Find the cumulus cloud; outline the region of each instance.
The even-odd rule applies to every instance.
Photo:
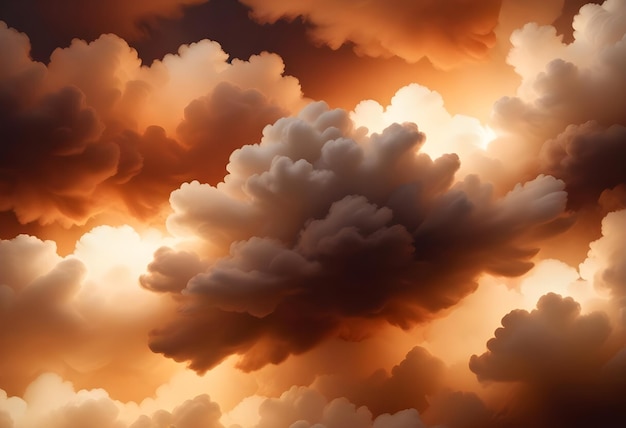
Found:
[[[28,58],[30,46],[26,37],[2,23],[0,27],[0,43],[3,47],[3,60],[0,69],[0,132],[3,136],[0,146],[0,210],[14,212],[20,222],[61,223],[66,226],[83,223],[101,213],[120,211],[141,219],[158,214],[170,192],[186,181],[195,179],[215,184],[223,178],[230,153],[245,144],[259,140],[263,127],[299,107],[302,97],[297,80],[283,75],[284,67],[280,58],[265,52],[246,61],[230,61],[217,43],[206,40],[180,48],[179,55],[169,55],[148,67],[142,66],[137,54],[125,41],[114,35],[105,35],[90,43],[75,39],[68,48],[55,50],[47,67]]]
[[[265,1],[251,0],[240,1],[251,7],[255,18],[260,21],[273,23],[282,18],[292,20],[299,17],[311,25],[310,29],[313,39],[327,44],[334,50],[345,44],[352,44],[357,53],[376,57],[398,56],[413,63],[427,56],[436,66],[447,67],[471,58],[482,58],[495,43],[494,29],[497,24],[501,0],[480,1],[454,0],[444,2],[418,1],[407,1],[399,2],[390,7],[388,3],[378,0],[365,2],[337,1],[303,1],[296,3],[280,0]]]
[[[228,427],[231,422],[246,428],[419,427],[585,426],[623,422],[626,358],[624,347],[624,211],[609,214],[579,271],[557,260],[543,261],[527,276],[545,239],[565,230],[571,220],[567,209],[592,212],[593,220],[625,206],[624,145],[624,42],[626,10],[622,2],[609,0],[602,5],[586,5],[575,19],[573,41],[564,44],[557,27],[530,24],[514,34],[509,61],[522,79],[518,93],[497,103],[489,128],[472,117],[448,112],[440,95],[417,84],[400,89],[388,106],[369,100],[347,113],[316,102],[291,117],[305,102],[296,79],[285,76],[281,58],[264,52],[245,61],[231,60],[216,42],[201,40],[146,67],[125,41],[112,34],[55,51],[47,65],[31,61],[28,38],[0,23],[0,217],[70,225],[121,213],[131,221],[166,219],[172,240],[152,231],[140,234],[128,227],[100,227],[84,235],[66,258],[52,242],[25,235],[0,242],[0,324],[12,327],[0,330],[0,428],[69,428],[86,425],[102,428]],[[459,15],[419,1],[390,7],[379,2],[332,2],[290,4],[247,0],[258,20],[303,17],[318,39],[334,47],[349,42],[368,56],[400,56],[410,61],[426,56],[443,67],[485,53],[493,39],[493,16],[500,2],[449,2]],[[182,2],[128,5],[130,16],[169,16]],[[540,20],[548,22],[580,1],[545,1]],[[567,243],[557,254],[582,246],[578,228],[563,236]],[[27,386],[43,371],[57,372],[80,388],[106,387],[81,391],[49,374]],[[528,308],[509,312],[481,355],[495,320],[514,307]],[[583,299],[546,294],[532,311],[528,305],[550,290]],[[170,359],[188,364],[196,373],[186,371]],[[453,39],[437,38],[444,26]]]
[[[392,124],[410,122],[419,124],[421,131],[425,133],[426,139],[421,151],[435,158],[447,153],[455,153],[462,159],[461,168],[465,168],[465,163],[482,153],[490,141],[495,138],[490,129],[480,123],[478,119],[465,115],[452,115],[446,110],[442,96],[438,93],[418,84],[411,84],[398,90],[388,106],[384,107],[374,100],[361,101],[350,115],[356,126],[366,127],[369,132],[379,133]]]
[[[513,45],[508,60],[522,79],[517,97],[503,97],[495,104],[492,125],[501,136],[492,145],[490,152],[506,166],[511,180],[533,176],[538,172],[550,173],[564,180],[571,195],[570,204],[574,207],[596,202],[601,193],[624,183],[621,166],[614,163],[613,159],[619,157],[624,144],[621,130],[625,124],[623,98],[614,94],[624,92],[626,87],[624,59],[626,46],[623,39],[626,32],[626,8],[623,2],[608,0],[601,5],[586,4],[574,20],[574,40],[570,43],[564,43],[554,27],[529,24],[513,33],[511,40]]]
[[[618,211],[607,215],[602,222],[602,237],[596,241],[591,243],[588,257],[580,267],[581,275],[594,283],[597,287],[609,290],[614,298],[619,299],[626,297],[626,264],[623,238],[621,238],[626,230],[626,211]]]
[[[555,294],[548,294],[538,301],[536,310],[530,313],[522,310],[511,312],[502,319],[503,327],[496,331],[496,336],[487,343],[488,352],[480,356],[474,356],[470,361],[470,368],[483,380],[510,381],[526,381],[534,383],[548,382],[554,380],[561,382],[574,379],[583,367],[600,366],[599,349],[606,342],[611,330],[608,317],[599,312],[581,316],[579,304],[570,298],[564,298]]]
[[[172,370],[148,350],[145,339],[155,320],[164,317],[168,311],[168,302],[140,288],[136,280],[155,250],[163,241],[156,236],[142,237],[129,227],[115,228],[103,226],[82,237],[73,254],[64,258],[57,255],[54,243],[23,235],[10,240],[0,240],[2,263],[0,278],[0,323],[11,328],[0,331],[0,345],[3,350],[0,360],[2,388],[13,394],[18,393],[44,369],[61,373],[80,384],[97,382],[120,396],[132,396],[138,392],[145,393],[159,385]],[[138,389],[117,385],[121,375],[124,379],[152,377],[137,383]],[[126,303],[129,299],[136,300],[131,309]]]
[[[375,415],[380,415],[384,413],[393,413],[406,409],[416,409],[421,412],[427,409],[430,398],[442,389],[446,369],[443,363],[421,347],[414,347],[401,362],[393,367],[389,374],[382,368],[366,378],[352,378],[350,373],[339,373],[319,378],[313,385],[327,397],[345,397],[355,404],[366,406]]]
[[[344,398],[336,399],[330,402],[322,395],[314,390],[302,387],[294,387],[276,399],[268,399],[260,404],[259,411],[260,421],[254,428],[336,428],[348,426],[358,428],[406,428],[410,427],[425,428],[416,409],[403,410],[392,414],[386,413],[373,419],[371,412],[365,407],[358,407]]]
[[[180,428],[224,428],[220,421],[222,414],[219,406],[205,393],[184,401],[180,400],[174,405],[148,412],[145,406],[113,400],[104,389],[76,390],[72,384],[53,374],[48,373],[40,376],[28,386],[23,398],[9,397],[0,388],[0,422],[11,428],[35,428],[39,426],[46,426],[54,428],[74,428],[80,426],[88,426],[96,428],[165,428],[174,426]]]
[[[626,159],[626,127],[619,125],[612,125],[605,128],[594,122],[588,122],[580,126],[571,125],[562,133],[554,139],[546,142],[542,148],[541,156],[542,164],[540,168],[547,173],[560,178],[567,183],[568,199],[571,206],[577,206],[596,203],[604,191],[626,184],[626,177],[621,160]]]
[[[208,395],[201,395],[186,401],[174,409],[171,413],[164,410],[158,411],[150,417],[144,415],[128,428],[157,428],[173,426],[179,428],[193,428],[197,427],[208,428],[224,428],[220,421],[222,414],[220,408],[216,403],[212,402]]]
[[[391,414],[387,413],[376,417],[364,406],[357,406],[344,398],[329,400],[315,390],[304,387],[293,387],[276,398],[259,397],[242,402],[252,404],[250,411],[257,414],[242,425],[224,425],[229,415],[223,415],[220,407],[208,395],[204,394],[164,407],[150,412],[145,404],[126,403],[114,400],[103,389],[76,390],[71,383],[63,381],[58,375],[44,374],[30,384],[23,398],[9,397],[0,389],[0,422],[11,428],[34,428],[40,426],[49,426],[55,428],[71,428],[88,425],[98,428],[165,428],[174,426],[178,428],[222,428],[226,426],[249,428],[295,428],[299,427],[340,428],[346,427],[365,428],[426,428],[416,409],[407,409]]]
[[[560,181],[544,176],[516,188],[499,200],[492,195],[491,185],[480,182],[474,175],[453,186],[459,158],[451,154],[434,160],[417,152],[424,138],[414,125],[392,125],[380,134],[366,135],[362,129],[355,129],[346,112],[317,103],[305,108],[298,118],[286,118],[265,129],[261,144],[245,146],[233,153],[224,182],[215,187],[192,182],[172,193],[171,202],[174,213],[168,218],[168,229],[184,238],[200,238],[201,258],[215,259],[207,271],[194,276],[183,289],[184,313],[176,322],[155,333],[150,347],[178,360],[189,360],[194,369],[204,371],[232,353],[244,354],[241,366],[248,369],[283,360],[290,354],[301,353],[329,336],[357,337],[356,332],[382,322],[407,328],[454,304],[477,288],[474,280],[483,270],[514,277],[530,269],[534,242],[552,232],[552,224],[562,215],[566,197]],[[216,322],[223,326],[218,332],[209,327]]]
[[[144,35],[146,25],[157,18],[173,18],[180,17],[185,7],[203,3],[208,0],[137,0],[130,2],[119,0],[96,0],[86,3],[75,0],[63,0],[53,4],[45,0],[26,0],[15,5],[8,11],[2,11],[18,17],[25,13],[32,13],[37,10],[37,22],[51,32],[57,35],[61,34],[67,37],[73,37],[77,35],[96,37],[103,33],[115,33],[127,38],[136,39]]]
[[[473,355],[470,361],[470,367],[482,381],[509,382],[518,384],[507,403],[501,403],[503,424],[519,424],[537,426],[586,426],[599,423],[620,424],[624,422],[623,407],[623,367],[616,353],[616,345],[610,337],[612,329],[608,316],[602,312],[581,313],[579,304],[575,300],[550,293],[542,297],[537,304],[537,309],[530,312],[520,310],[512,311],[502,319],[502,327],[495,331],[495,337],[487,343],[488,351],[480,356]]]

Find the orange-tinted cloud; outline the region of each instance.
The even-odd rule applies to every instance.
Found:
[[[499,138],[488,148],[483,147],[491,130],[470,116],[449,114],[437,93],[415,84],[401,89],[391,103],[364,102],[351,113],[314,103],[292,116],[304,103],[297,80],[283,75],[284,64],[277,55],[262,54],[245,61],[231,60],[216,42],[200,41],[146,67],[123,39],[110,35],[55,51],[48,66],[30,60],[27,37],[0,25],[0,114],[0,202],[6,218],[70,224],[110,220],[115,213],[131,222],[165,220],[174,238],[163,239],[155,230],[140,236],[128,228],[100,227],[84,235],[66,258],[57,253],[53,243],[26,236],[0,242],[0,325],[0,378],[0,428],[68,428],[88,424],[97,428],[230,427],[229,421],[247,428],[361,427],[370,428],[444,426],[455,428],[605,425],[623,422],[624,372],[624,212],[610,213],[603,222],[603,236],[591,244],[587,260],[577,268],[549,259],[522,279],[503,279],[527,274],[546,238],[566,229],[566,207],[587,219],[563,234],[554,254],[588,250],[587,228],[594,230],[603,214],[624,207],[626,183],[620,161],[624,157],[623,78],[624,7],[612,0],[601,6],[589,5],[578,15],[573,43],[563,44],[555,28],[530,25],[515,33],[510,61],[523,81],[516,96],[498,102],[492,124]],[[481,346],[497,320],[514,307],[527,308],[508,313],[484,354]],[[550,21],[564,2],[553,0],[541,7],[541,20]],[[155,350],[207,374],[204,379],[150,350]],[[557,291],[582,300],[548,294],[531,313],[529,304],[548,291]],[[43,370],[59,373],[79,388],[106,388],[80,391],[51,374],[36,378]],[[471,367],[483,383],[482,387],[468,369],[467,358],[472,353]]]
[[[389,373],[381,369],[365,378],[352,378],[349,373],[339,373],[321,378],[316,381],[315,387],[328,397],[345,397],[358,405],[365,405],[375,415],[386,413],[393,413],[406,409],[414,408],[421,412],[428,408],[428,398],[441,390],[446,369],[443,363],[422,348],[414,347],[401,362],[393,367]]]
[[[353,44],[357,53],[372,56],[397,56],[413,63],[426,56],[438,66],[446,67],[468,59],[484,57],[490,47],[495,44],[494,28],[497,24],[501,0],[480,1],[464,0],[449,0],[444,2],[422,1],[402,1],[391,4],[379,0],[357,3],[349,1],[302,1],[297,3],[280,0],[265,1],[251,0],[241,1],[252,8],[254,17],[262,22],[274,22],[281,18],[292,19],[300,17],[311,24],[311,33],[314,39],[336,49],[347,43]]]
[[[0,274],[0,324],[11,327],[0,332],[0,345],[3,351],[0,357],[0,385],[11,394],[22,393],[27,384],[43,371],[53,371],[75,381],[79,385],[105,385],[111,393],[121,397],[132,397],[150,392],[164,381],[172,370],[149,351],[144,341],[155,320],[166,316],[172,306],[165,300],[140,288],[137,279],[156,247],[149,237],[144,239],[128,227],[114,228],[102,226],[81,237],[72,255],[62,258],[56,254],[55,243],[23,235],[10,240],[0,240],[0,256],[2,263]],[[118,384],[123,379],[136,379],[138,385],[131,387]],[[135,300],[132,309],[119,303]]]
[[[104,36],[91,43],[75,40],[69,48],[54,51],[49,66],[34,62],[28,56],[29,46],[27,38],[1,23],[0,34],[4,59],[0,68],[0,132],[3,136],[0,148],[0,210],[13,212],[22,223],[37,221],[43,224],[58,222],[67,226],[84,222],[103,212],[123,212],[139,219],[159,214],[170,192],[184,182],[196,179],[215,184],[222,179],[231,151],[243,145],[258,140],[264,126],[289,113],[303,101],[297,80],[282,75],[284,66],[277,56],[266,53],[246,61],[227,62],[227,57],[217,43],[206,41],[181,48],[180,55],[170,55],[149,67],[142,67],[136,53],[123,40],[111,35]]]
[[[270,428],[281,427],[304,428],[318,427],[323,428],[337,428],[347,426],[358,428],[379,428],[388,427],[407,428],[412,427],[425,428],[416,409],[408,409],[392,414],[383,414],[374,419],[370,411],[365,407],[358,407],[343,397],[330,402],[318,392],[310,389],[294,387],[276,399],[269,399],[261,403],[259,410],[260,421],[254,428]]]
[[[606,159],[620,156],[625,141],[619,135],[622,127],[626,124],[624,116],[624,98],[614,96],[626,89],[624,54],[626,47],[622,39],[626,33],[626,7],[623,2],[607,1],[603,5],[587,4],[574,19],[574,42],[565,45],[553,27],[529,24],[512,35],[513,48],[509,55],[509,60],[523,80],[516,97],[505,97],[496,103],[492,125],[499,131],[501,138],[495,141],[491,148],[492,155],[507,165],[512,180],[516,181],[523,177],[532,177],[539,172],[550,173],[564,180],[571,194],[570,203],[575,207],[584,203],[595,203],[603,190],[607,190],[624,183],[620,174],[621,168]],[[572,168],[576,169],[582,175],[574,177]],[[586,179],[592,180],[588,185],[580,185]],[[600,176],[591,178],[596,173]]]

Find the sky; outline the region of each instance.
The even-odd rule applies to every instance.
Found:
[[[264,0],[28,0],[0,2],[0,428],[489,428],[626,426],[626,24],[626,1],[536,0]]]

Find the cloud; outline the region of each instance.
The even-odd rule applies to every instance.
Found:
[[[436,66],[447,67],[469,59],[483,57],[495,43],[494,29],[497,24],[501,1],[493,0],[478,2],[455,0],[445,2],[413,1],[402,1],[390,7],[388,3],[379,0],[355,3],[348,1],[304,1],[296,3],[280,0],[267,1],[241,0],[252,9],[253,17],[262,22],[273,23],[282,18],[292,20],[299,17],[309,24],[313,39],[336,49],[345,44],[352,44],[357,53],[375,57],[397,56],[413,63],[427,56]]]
[[[318,378],[313,386],[328,397],[345,397],[357,405],[364,405],[375,415],[398,412],[407,409],[416,409],[421,412],[427,409],[430,398],[440,391],[443,386],[446,369],[443,363],[421,347],[414,347],[399,364],[395,365],[388,374],[383,368],[366,378],[358,377],[352,377],[352,373],[338,373]]]
[[[513,47],[507,59],[523,80],[516,97],[504,97],[495,104],[492,124],[500,136],[490,147],[490,154],[507,166],[508,180],[513,181],[534,176],[539,172],[552,174],[564,180],[571,195],[570,206],[575,207],[596,202],[601,192],[622,184],[621,168],[611,162],[612,156],[619,156],[623,143],[620,130],[625,124],[623,98],[613,96],[625,89],[626,64],[623,60],[625,54],[626,8],[623,2],[609,0],[600,5],[586,4],[574,20],[574,40],[568,44],[564,43],[554,27],[528,24],[511,36]],[[581,184],[584,179],[590,179],[590,184]],[[573,168],[581,174],[574,174]]]
[[[230,61],[217,43],[206,40],[180,48],[179,55],[169,55],[147,68],[125,41],[114,35],[105,35],[90,43],[75,39],[68,48],[55,50],[47,67],[28,58],[30,46],[26,37],[2,23],[0,27],[0,43],[3,47],[3,60],[0,69],[0,160],[0,211],[13,211],[21,223],[37,221],[43,224],[57,222],[67,226],[84,223],[98,215],[121,212],[143,220],[158,215],[170,192],[184,182],[196,179],[215,184],[223,178],[230,153],[238,147],[258,140],[264,127],[298,107],[303,98],[297,80],[283,75],[284,65],[278,56],[266,53],[252,57],[247,61]]]
[[[435,160],[417,152],[424,138],[414,125],[392,125],[380,134],[366,136],[362,129],[355,130],[346,112],[317,103],[305,108],[298,118],[286,118],[265,129],[261,144],[245,146],[232,154],[227,178],[216,187],[192,182],[172,193],[170,200],[174,212],[166,222],[171,232],[187,239],[199,239],[200,258],[214,259],[207,271],[190,279],[182,293],[184,313],[176,322],[154,333],[150,347],[178,360],[188,360],[195,370],[205,371],[230,354],[244,354],[241,366],[249,370],[284,360],[288,355],[305,351],[329,336],[355,337],[383,322],[405,327],[432,317],[435,312],[453,305],[476,288],[475,279],[483,270],[512,277],[528,271],[535,241],[551,233],[552,223],[562,215],[566,196],[559,181],[545,175],[517,187],[499,200],[492,195],[491,186],[480,182],[474,175],[453,186],[459,158],[451,154]],[[223,326],[218,332],[210,328],[215,322]]]
[[[88,426],[96,428],[165,428],[173,426],[180,428],[223,428],[220,419],[222,415],[220,407],[205,394],[202,394],[178,404],[156,410],[146,414],[143,405],[138,406],[133,403],[125,403],[113,400],[106,391],[101,389],[83,390],[76,390],[72,384],[53,374],[48,373],[40,376],[28,386],[23,398],[7,397],[4,391],[0,390],[0,411],[0,423],[7,423],[6,427],[25,428],[34,428],[40,426],[55,428],[74,428],[80,426]]]
[[[517,94],[497,102],[489,127],[469,116],[451,114],[438,93],[416,84],[400,89],[390,102],[364,101],[351,112],[331,109],[322,102],[306,105],[297,80],[285,75],[282,58],[265,52],[246,61],[231,60],[218,44],[204,39],[147,66],[125,40],[111,34],[56,50],[47,65],[31,60],[27,36],[0,24],[0,234],[19,227],[3,219],[66,226],[128,220],[138,228],[101,226],[85,234],[65,257],[50,240],[24,235],[0,242],[0,324],[12,327],[0,330],[0,428],[70,428],[87,425],[102,428],[232,427],[367,428],[444,426],[455,428],[584,426],[623,423],[626,353],[624,346],[624,211],[609,213],[603,223],[602,236],[591,237],[604,213],[626,207],[623,116],[625,7],[611,0],[601,5],[586,5],[577,17],[571,43],[561,40],[559,26],[528,25],[513,35],[510,62],[522,80]],[[406,26],[399,24],[420,1],[391,8],[377,1],[365,2],[356,13],[346,2],[290,5],[248,1],[260,20],[304,19],[324,43],[351,44],[367,55],[418,59],[425,55],[446,66],[486,52],[488,42],[467,48],[464,36],[493,30],[489,2],[466,13],[446,12],[439,22],[426,13]],[[171,16],[181,3],[136,3],[128,16]],[[549,22],[581,2],[551,0],[542,5],[538,20]],[[588,249],[588,257],[577,269],[551,257]],[[413,29],[426,45],[385,44],[385,34],[404,42]],[[582,220],[556,240],[545,242],[572,223],[572,209]],[[173,237],[165,238],[142,221],[167,228]],[[458,39],[441,43],[439,24]],[[506,312],[501,326],[483,349],[496,321]],[[315,63],[321,81],[332,73]],[[420,27],[421,18],[435,24]]]
[[[626,127],[619,125],[613,125],[607,128],[600,126],[594,122],[588,122],[580,126],[571,125],[555,139],[547,141],[542,148],[541,157],[542,162],[541,169],[547,173],[559,178],[567,183],[568,199],[572,206],[590,205],[597,202],[604,191],[616,188],[617,186],[626,184],[626,174],[623,170],[620,160],[626,157]]]
[[[95,141],[100,135],[102,128],[94,112],[85,106],[83,96],[78,90],[68,87],[60,92],[45,97],[38,106],[29,111],[9,110],[1,114],[0,131],[4,136],[2,147],[2,179],[1,210],[14,210],[21,222],[29,222],[38,219],[45,224],[59,218],[82,219],[90,210],[89,197],[98,184],[115,175],[119,156],[119,149],[112,143]]]
[[[212,401],[208,395],[201,395],[186,401],[174,409],[171,413],[164,410],[154,413],[152,417],[143,416],[128,428],[157,428],[173,426],[179,428],[193,428],[197,427],[208,428],[224,428],[220,421],[222,414],[218,405]]]
[[[582,368],[600,364],[598,352],[601,345],[605,343],[611,331],[608,318],[600,312],[580,316],[580,305],[571,298],[564,298],[555,294],[548,294],[538,301],[536,310],[529,313],[521,310],[510,313],[502,319],[503,328],[497,330],[496,337],[488,342],[488,352],[470,360],[470,368],[483,380],[508,381],[524,381],[535,383],[572,380]]]
[[[596,241],[590,243],[590,248],[588,257],[580,267],[581,276],[591,281],[599,288],[609,290],[614,298],[619,300],[626,296],[626,260],[624,260],[624,245],[623,240],[619,238],[626,230],[626,211],[620,211],[609,213],[604,219],[602,223],[602,237]]]
[[[507,403],[501,403],[502,424],[519,424],[537,426],[585,426],[598,423],[620,424],[624,419],[623,410],[623,366],[615,345],[610,337],[612,329],[608,316],[602,312],[581,313],[579,304],[572,299],[550,293],[542,297],[537,304],[537,309],[530,312],[519,310],[510,312],[502,320],[502,327],[495,331],[495,336],[487,344],[488,351],[480,356],[473,355],[470,361],[470,367],[482,381],[515,382],[518,386]]]
[[[493,412],[475,393],[458,391],[445,390],[429,399],[429,407],[422,418],[430,424],[430,421],[436,421],[437,426],[444,426],[450,428],[485,428],[498,426]]]
[[[416,410],[409,409],[390,414],[383,414],[373,420],[372,415],[366,407],[357,407],[344,398],[340,398],[329,402],[319,393],[313,390],[302,387],[293,387],[276,399],[268,399],[260,404],[259,411],[260,421],[254,428],[336,428],[348,426],[358,428],[404,428],[412,427],[425,428]]]
[[[481,124],[479,120],[473,117],[459,114],[453,116],[446,110],[442,96],[438,93],[418,84],[411,84],[398,90],[392,98],[390,104],[384,107],[374,100],[361,101],[350,115],[356,126],[362,126],[367,128],[369,132],[379,133],[392,124],[410,122],[419,124],[421,131],[425,133],[426,139],[421,151],[435,158],[447,153],[456,153],[462,160],[461,167],[465,169],[465,162],[482,152],[492,138],[490,130]]]
[[[140,0],[129,2],[121,0],[96,0],[87,5],[80,1],[74,0],[63,0],[52,4],[44,0],[25,0],[8,11],[2,11],[13,16],[20,17],[24,14],[36,12],[36,21],[48,31],[57,35],[61,34],[68,37],[73,37],[79,34],[83,37],[96,37],[103,33],[115,33],[125,38],[136,39],[146,35],[146,26],[158,18],[177,18],[181,16],[185,7],[206,2],[206,0]]]
[[[0,322],[11,327],[0,332],[0,345],[3,350],[0,360],[0,383],[5,390],[13,394],[19,393],[42,371],[52,371],[62,374],[80,385],[98,383],[121,397],[149,391],[162,383],[172,369],[148,350],[145,339],[155,320],[164,318],[170,309],[167,301],[139,287],[137,280],[155,249],[166,242],[154,236],[141,236],[129,227],[115,228],[102,226],[83,236],[70,256],[63,258],[57,255],[54,243],[23,235],[10,240],[0,240],[2,267],[0,278]],[[137,383],[138,388],[119,385],[120,379],[144,379]],[[132,308],[125,303],[134,300]]]

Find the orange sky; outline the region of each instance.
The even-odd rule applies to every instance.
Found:
[[[0,428],[285,428],[544,427],[623,426],[626,338],[622,316],[626,291],[626,172],[626,2],[475,0],[325,1],[183,0],[91,2],[30,0],[0,7]]]

